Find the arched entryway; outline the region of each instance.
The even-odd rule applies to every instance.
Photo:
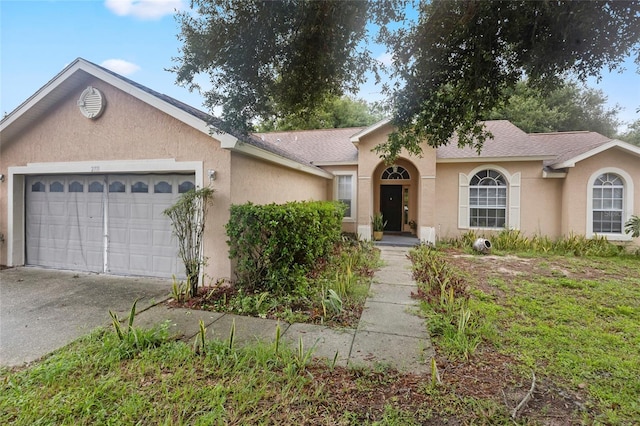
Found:
[[[382,163],[376,168],[375,179],[376,196],[374,201],[378,211],[382,213],[387,225],[384,231],[390,233],[415,232],[418,213],[418,205],[417,198],[418,192],[417,183],[418,171],[408,160],[400,159],[391,166]]]

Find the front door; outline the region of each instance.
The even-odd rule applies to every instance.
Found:
[[[402,211],[403,207],[402,192],[402,185],[382,185],[380,188],[380,210],[387,224],[385,231],[396,232],[402,232]]]

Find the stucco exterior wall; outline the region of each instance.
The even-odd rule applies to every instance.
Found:
[[[459,208],[459,173],[470,174],[475,169],[482,167],[490,168],[495,165],[504,169],[511,175],[520,174],[520,230],[527,235],[539,234],[554,237],[560,236],[561,224],[561,205],[562,179],[545,179],[542,175],[542,162],[485,163],[475,162],[467,163],[438,163],[436,176],[435,225],[439,238],[453,238],[467,232],[469,228],[458,228]]]
[[[328,184],[330,180],[317,176],[282,167],[240,154],[233,153],[231,157],[231,204],[242,204],[250,201],[255,204],[285,203],[291,201],[302,201],[311,200],[320,201],[329,199]]]
[[[393,132],[393,126],[388,124],[360,138],[358,145],[359,156],[358,161],[358,227],[368,226],[372,216],[380,209],[379,190],[381,172],[387,167],[378,154],[372,151],[374,147],[387,141],[389,133]],[[411,205],[409,214],[411,219],[416,221],[418,227],[430,227],[434,221],[435,213],[432,201],[435,197],[436,153],[435,149],[425,146],[421,157],[412,156],[404,149],[400,152],[399,157],[395,164],[404,166],[411,172],[410,193]]]
[[[214,204],[210,211],[204,243],[209,262],[206,273],[214,277],[231,275],[224,234],[224,225],[227,221],[230,202],[230,152],[221,148],[218,141],[145,103],[98,79],[87,82],[101,91],[106,99],[107,105],[102,115],[96,120],[87,119],[79,112],[76,102],[85,86],[78,88],[40,119],[37,125],[31,127],[11,141],[4,140],[0,154],[0,172],[6,175],[9,166],[24,166],[28,163],[78,162],[82,161],[127,160],[173,159],[178,162],[187,161],[201,161],[203,170],[214,169],[220,177],[213,184],[216,191]],[[0,203],[1,217],[0,232],[7,236],[7,185],[3,183]],[[2,244],[2,264],[7,260],[6,244]],[[15,197],[22,197],[22,193],[16,193]],[[209,183],[205,176],[205,185]],[[22,220],[18,216],[13,220]]]
[[[589,191],[589,180],[595,175],[607,170],[615,173],[619,170],[631,176],[633,191],[627,186],[625,193],[628,201],[633,198],[633,208],[631,214],[640,215],[640,158],[629,154],[619,149],[614,148],[588,158],[577,163],[574,168],[569,168],[562,192],[563,200],[563,212],[561,232],[565,236],[573,233],[582,235],[587,233],[588,227],[587,221],[588,211],[591,207],[587,202]],[[635,245],[640,245],[640,238],[634,240]]]

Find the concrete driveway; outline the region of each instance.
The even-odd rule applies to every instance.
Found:
[[[120,317],[127,315],[134,301],[138,298],[137,311],[139,312],[167,298],[171,289],[171,281],[164,279],[99,275],[28,267],[6,269],[0,272],[0,366],[16,366],[33,361],[69,343],[96,328],[110,323],[109,310],[117,312]]]

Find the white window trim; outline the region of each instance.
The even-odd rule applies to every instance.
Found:
[[[623,170],[615,167],[606,167],[598,170],[591,175],[588,181],[587,188],[587,202],[586,208],[587,212],[586,233],[586,238],[592,238],[597,235],[604,236],[609,240],[616,241],[632,241],[632,236],[624,232],[625,224],[633,215],[634,207],[634,200],[633,196],[634,192],[633,180],[630,174]],[[623,206],[622,229],[621,233],[594,233],[593,228],[593,188],[596,180],[601,174],[610,173],[618,175],[624,181],[623,198]]]
[[[519,230],[520,226],[521,217],[520,213],[521,209],[520,205],[521,201],[521,173],[519,172],[512,174],[502,167],[494,164],[487,164],[476,167],[467,174],[459,173],[459,188],[458,211],[458,229],[465,229],[495,230],[499,228],[488,228],[470,227],[469,220],[471,207],[469,204],[469,188],[471,178],[481,171],[489,169],[494,170],[502,174],[506,181],[507,185],[507,204],[506,221],[505,228]]]
[[[357,173],[354,171],[335,171],[333,173],[335,177],[333,185],[333,200],[338,200],[338,176],[352,176],[351,183],[352,187],[351,200],[351,215],[343,217],[343,222],[355,222],[357,217]]]

